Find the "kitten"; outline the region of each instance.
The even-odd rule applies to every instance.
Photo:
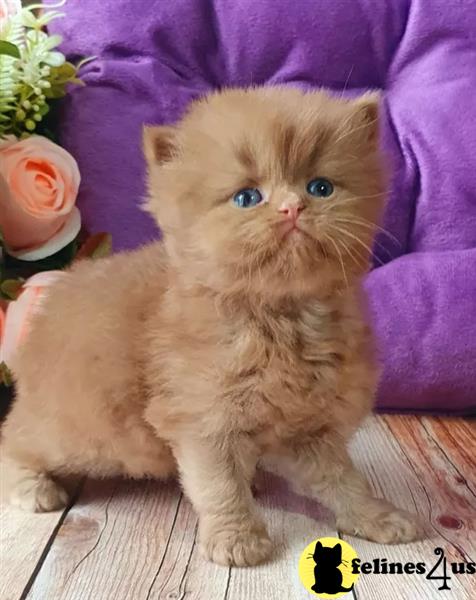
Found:
[[[80,262],[51,289],[12,367],[18,384],[16,401],[3,430],[3,454],[10,476],[11,501],[24,508],[39,511],[57,509],[67,501],[65,492],[51,476],[74,472],[96,476],[169,477],[177,473],[199,516],[201,545],[207,557],[220,564],[253,565],[266,559],[273,549],[264,525],[254,510],[250,486],[258,460],[273,455],[293,478],[335,511],[339,530],[382,543],[411,541],[419,534],[415,519],[372,494],[366,480],[353,466],[346,449],[349,438],[371,409],[377,372],[373,357],[371,337],[361,307],[358,288],[369,263],[370,247],[386,189],[378,143],[378,98],[371,94],[352,101],[335,99],[322,92],[309,93],[279,87],[223,91],[196,102],[176,127],[155,127],[145,129],[145,152],[149,167],[150,211],[162,226],[164,242],[95,262]]]

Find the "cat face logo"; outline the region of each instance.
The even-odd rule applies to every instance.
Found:
[[[300,557],[298,569],[301,581],[306,589],[312,594],[320,598],[338,598],[351,591],[360,574],[352,573],[352,560],[357,558],[357,552],[346,542],[337,538],[326,537],[315,540],[307,546]]]

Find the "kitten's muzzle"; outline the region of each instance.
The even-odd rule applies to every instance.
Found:
[[[304,203],[299,199],[294,199],[282,202],[278,210],[279,213],[283,214],[285,220],[288,221],[296,222],[300,214],[305,208]]]
[[[298,220],[301,213],[304,210],[305,206],[301,199],[297,198],[291,198],[283,202],[282,202],[278,209],[278,212],[283,215],[282,221],[279,223],[280,233],[285,236],[294,231],[300,231],[298,224]]]

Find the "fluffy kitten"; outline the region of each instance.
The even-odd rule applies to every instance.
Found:
[[[383,543],[410,541],[418,535],[414,518],[373,496],[363,476],[354,469],[346,449],[348,439],[371,409],[376,377],[369,331],[359,305],[359,282],[368,267],[369,251],[384,195],[384,179],[377,141],[378,103],[374,94],[352,101],[334,99],[322,92],[306,93],[291,89],[225,90],[195,103],[177,127],[146,128],[144,142],[150,177],[149,210],[162,226],[165,242],[96,262],[82,262],[57,284],[31,324],[31,331],[13,366],[19,392],[3,431],[3,453],[11,478],[11,499],[17,505],[36,511],[56,509],[66,502],[66,494],[50,475],[77,472],[95,476],[116,475],[166,477],[178,471],[184,488],[200,516],[200,542],[208,558],[221,564],[252,565],[267,558],[272,547],[264,525],[254,510],[250,485],[258,460],[270,454],[300,482],[335,511],[339,530]]]

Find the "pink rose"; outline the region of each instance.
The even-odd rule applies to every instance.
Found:
[[[0,30],[5,22],[6,24],[7,19],[17,14],[21,9],[21,0],[0,0]]]
[[[62,278],[67,277],[66,273],[62,271],[49,271],[36,274],[27,280],[23,285],[22,291],[17,300],[9,302],[5,315],[0,306],[0,363],[4,361],[7,365],[11,364],[14,352],[24,338],[27,334],[29,321],[32,315],[40,306],[46,295],[48,288]]]
[[[7,245],[13,251],[31,250],[39,247],[58,234],[65,225],[73,210],[79,188],[80,176],[77,164],[73,157],[66,151],[43,136],[32,136],[23,140],[9,139],[0,143],[0,227]]]

